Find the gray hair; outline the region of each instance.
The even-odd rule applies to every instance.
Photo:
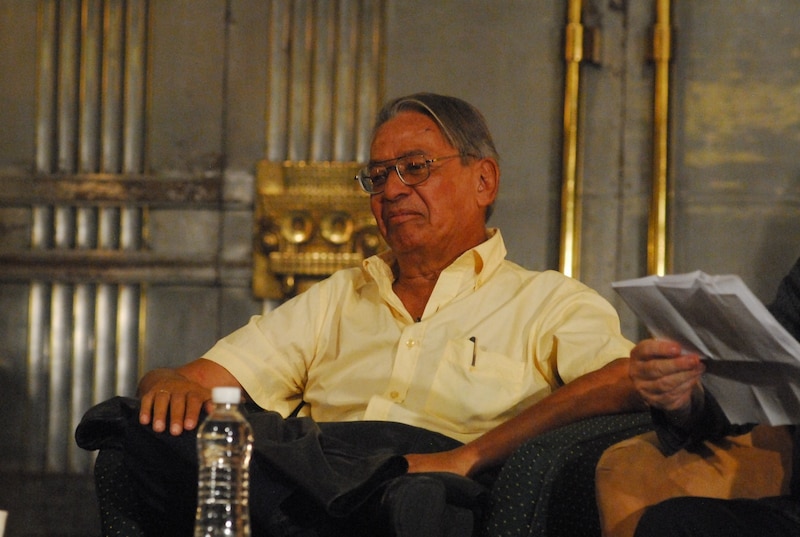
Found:
[[[490,157],[499,161],[499,157],[486,121],[480,111],[472,105],[458,98],[430,93],[417,93],[411,95],[397,98],[387,103],[378,114],[373,132],[373,137],[378,128],[401,112],[414,111],[430,117],[439,126],[444,137],[465,158],[469,157],[482,158]]]

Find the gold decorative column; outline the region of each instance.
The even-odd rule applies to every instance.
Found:
[[[580,271],[582,182],[580,172],[579,107],[580,97],[580,63],[586,59],[599,64],[600,33],[598,29],[584,26],[581,21],[582,0],[568,0],[567,23],[565,30],[565,81],[563,123],[561,217],[559,270],[568,276],[579,278]]]
[[[561,229],[560,238],[560,258],[559,269],[568,276],[578,277],[580,270],[581,183],[578,168],[578,110],[580,79],[580,65],[583,55],[583,28],[581,21],[582,0],[569,0],[565,41],[565,57],[566,61],[563,130],[562,165]]]
[[[669,233],[669,205],[670,189],[668,173],[669,101],[669,73],[671,57],[671,22],[670,18],[671,4],[670,0],[656,0],[656,22],[653,29],[653,60],[655,65],[653,115],[653,168],[651,202],[649,219],[647,268],[649,274],[663,275],[671,270],[671,247]]]

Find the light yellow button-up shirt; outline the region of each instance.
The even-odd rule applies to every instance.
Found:
[[[219,341],[205,356],[231,371],[257,405],[288,416],[301,399],[307,403],[302,412],[318,421],[386,420],[400,422],[436,431],[464,442],[471,441],[572,380],[619,357],[628,356],[632,344],[621,335],[617,313],[605,299],[586,286],[555,271],[531,272],[505,259],[506,251],[500,232],[488,229],[489,239],[463,255],[441,273],[420,322],[414,321],[392,289],[391,252],[365,259],[361,268],[342,270],[265,315],[253,317],[248,324]]]

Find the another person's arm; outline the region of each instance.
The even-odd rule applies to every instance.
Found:
[[[185,430],[193,430],[198,424],[199,416],[203,406],[211,399],[211,388],[218,386],[240,386],[239,382],[226,369],[212,361],[201,358],[175,369],[163,368],[150,371],[140,380],[137,392],[141,402],[139,421],[144,425],[152,424],[153,430],[157,432],[165,431],[168,421],[170,434],[179,435]]]
[[[705,370],[705,366],[697,354],[684,353],[681,345],[673,341],[649,339],[641,342],[632,349],[629,372],[634,387],[649,407],[662,411],[669,420],[676,425],[689,425],[693,418],[702,412],[704,404],[704,392],[700,379]]]
[[[663,451],[669,454],[701,443],[706,440],[715,440],[728,435],[742,434],[752,427],[748,425],[732,426],[713,396],[703,389],[701,378],[706,369],[699,355],[685,352],[678,343],[666,340],[649,339],[641,342],[632,349],[630,364],[630,377],[638,393],[650,408]]]

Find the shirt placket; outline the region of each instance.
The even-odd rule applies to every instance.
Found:
[[[383,396],[393,403],[402,403],[407,396],[422,349],[422,344],[425,331],[425,323],[414,323],[407,326],[402,332],[398,345],[390,381]]]

